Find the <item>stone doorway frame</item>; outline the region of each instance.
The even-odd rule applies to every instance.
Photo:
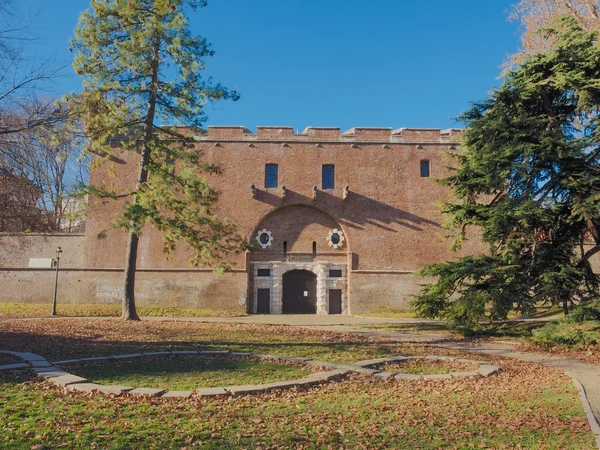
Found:
[[[346,264],[316,261],[306,262],[276,261],[274,262],[251,262],[252,290],[253,301],[250,313],[257,314],[257,296],[258,289],[270,288],[270,314],[282,314],[283,296],[283,275],[289,271],[298,270],[305,270],[313,273],[317,276],[316,297],[316,315],[329,315],[329,289],[342,289],[342,315],[348,314],[347,289],[347,268]],[[343,277],[333,278],[329,277],[329,270],[341,270]],[[258,269],[270,269],[270,277],[258,277]]]

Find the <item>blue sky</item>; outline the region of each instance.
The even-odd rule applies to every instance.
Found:
[[[516,0],[435,0],[425,1],[387,0],[209,0],[208,7],[191,14],[192,31],[205,36],[212,44],[217,55],[208,59],[206,74],[241,93],[239,102],[223,102],[207,106],[208,125],[243,125],[251,129],[263,125],[287,125],[301,130],[308,126],[336,126],[344,130],[357,126],[445,128],[459,126],[453,119],[473,101],[483,99],[491,88],[499,83],[500,64],[519,48],[518,24],[507,22],[507,12]],[[68,44],[79,15],[88,5],[87,0],[18,0],[21,10],[32,16],[34,23],[29,32],[36,39],[29,44],[30,57],[41,58],[50,57],[70,65],[71,59]],[[81,82],[69,66],[66,72],[70,75],[56,81],[53,87],[55,95],[81,90]]]

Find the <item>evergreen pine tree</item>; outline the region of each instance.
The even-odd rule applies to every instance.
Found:
[[[507,75],[502,86],[494,90],[487,100],[473,105],[462,117],[467,126],[456,172],[442,182],[453,190],[457,201],[445,205],[444,211],[449,217],[448,226],[454,230],[454,247],[458,248],[469,227],[478,227],[489,250],[486,255],[472,256],[425,267],[420,274],[438,277],[438,281],[423,287],[415,302],[418,313],[430,317],[444,317],[471,326],[484,316],[492,320],[505,318],[512,309],[529,314],[540,304],[560,304],[566,313],[571,305],[580,305],[598,319],[598,278],[592,271],[589,259],[600,251],[600,49],[597,32],[584,31],[572,16],[561,16],[542,32],[552,35],[553,47],[549,52],[534,54]]]
[[[75,54],[74,68],[84,79],[84,92],[79,100],[88,113],[85,117],[91,152],[109,157],[116,151],[110,144],[114,137],[121,136],[119,150],[136,152],[141,156],[135,191],[126,193],[127,200],[123,214],[113,224],[128,231],[128,240],[124,280],[123,319],[137,320],[134,293],[138,239],[144,225],[148,222],[163,232],[166,253],[172,251],[177,241],[184,241],[192,250],[191,264],[218,264],[221,270],[228,268],[227,255],[244,249],[244,240],[236,234],[234,225],[215,216],[210,209],[218,199],[218,193],[210,187],[203,175],[221,173],[221,167],[201,161],[199,152],[194,148],[194,132],[205,120],[203,106],[208,102],[224,99],[238,100],[237,93],[202,77],[204,59],[214,53],[205,39],[192,35],[188,27],[186,8],[197,9],[207,5],[204,0],[92,0],[90,8],[81,15],[72,44]],[[96,194],[117,196],[96,186]]]

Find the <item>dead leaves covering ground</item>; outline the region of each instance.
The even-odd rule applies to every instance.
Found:
[[[355,375],[342,382],[325,385],[308,391],[288,391],[266,395],[212,400],[191,399],[178,401],[156,399],[114,398],[66,393],[37,380],[24,371],[0,375],[0,448],[176,448],[299,448],[404,448],[408,449],[463,448],[485,448],[594,449],[594,443],[574,387],[565,375],[545,367],[505,359],[489,359],[503,367],[500,373],[487,379],[407,382],[381,382],[369,377]],[[244,349],[258,353],[315,357],[327,361],[349,362],[395,354],[458,354],[441,349],[414,345],[401,345],[362,337],[279,326],[177,322],[157,322],[125,323],[115,320],[48,320],[46,321],[0,322],[0,348],[39,353],[51,359],[61,359],[167,348],[197,348]]]

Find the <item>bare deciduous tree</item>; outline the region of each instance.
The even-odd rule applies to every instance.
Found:
[[[48,82],[60,76],[65,66],[57,64],[49,59],[40,61],[32,60],[26,57],[26,44],[33,39],[27,34],[32,21],[24,19],[20,13],[14,0],[0,0],[0,143],[1,145],[3,136],[34,128],[49,121],[62,120],[56,108],[56,103],[46,96],[46,101],[41,101],[39,95],[42,88],[46,86]],[[37,107],[35,109],[31,107],[34,103]]]
[[[521,0],[515,4],[509,18],[522,23],[522,39],[523,51],[512,59],[516,61],[538,51],[547,51],[551,48],[554,41],[552,37],[539,31],[548,26],[555,17],[564,14],[569,14],[575,17],[584,30],[591,30],[600,27],[600,0]]]
[[[89,163],[89,158],[82,155],[83,142],[81,124],[71,119],[65,106],[58,104],[59,118],[53,118],[49,121],[30,129],[11,133],[0,147],[0,170],[12,178],[6,180],[5,185],[18,182],[24,187],[27,179],[31,186],[25,191],[31,193],[23,197],[12,198],[13,214],[27,214],[28,219],[20,222],[37,231],[59,231],[68,220],[67,215],[76,213],[73,203],[81,204],[81,200],[76,198],[79,187],[87,182]],[[32,217],[31,203],[33,199],[40,213],[38,218]],[[29,107],[33,110],[38,110],[38,103],[34,103]],[[45,104],[51,103],[47,100],[39,100]],[[25,114],[29,115],[29,110],[25,106]],[[23,230],[6,230],[10,231],[25,231]]]

